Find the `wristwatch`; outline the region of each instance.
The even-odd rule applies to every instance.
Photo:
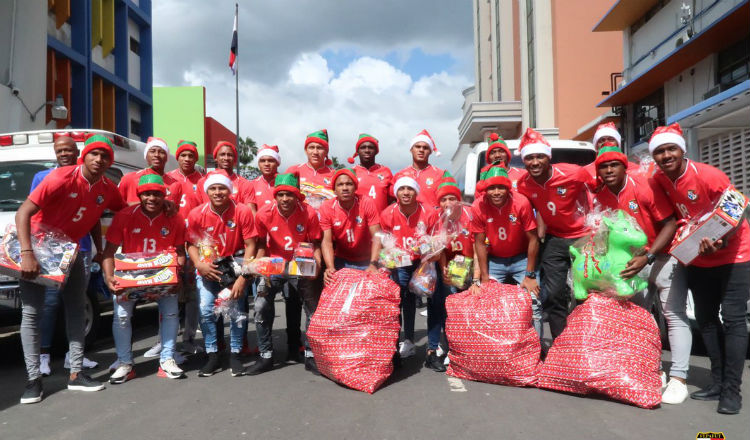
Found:
[[[646,254],[647,258],[647,264],[652,265],[655,260],[656,256],[655,255],[651,253],[648,253]]]
[[[530,279],[536,279],[537,275],[536,276],[536,272],[531,271],[530,273],[528,270],[525,274],[526,277]]]
[[[479,286],[481,285],[481,280],[479,279],[475,279],[473,282],[474,285]]]

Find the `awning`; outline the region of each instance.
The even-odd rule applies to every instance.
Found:
[[[658,0],[618,0],[594,27],[592,32],[618,31],[622,31],[642,17],[653,7],[658,3]]]

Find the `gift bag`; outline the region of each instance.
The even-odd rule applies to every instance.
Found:
[[[482,284],[478,293],[467,291],[451,295],[446,300],[447,317],[445,330],[448,341],[450,364],[446,373],[459,378],[490,383],[517,386],[527,386],[535,384],[541,349],[539,337],[532,325],[531,295],[520,287],[491,281]]]
[[[435,291],[437,283],[437,272],[434,261],[429,263],[422,263],[414,273],[413,273],[408,285],[410,291],[416,295],[422,296],[431,297]]]
[[[659,373],[661,352],[661,345],[658,328],[650,313],[629,301],[623,301],[593,293],[586,302],[576,307],[567,319],[567,326],[561,335],[556,338],[539,373],[537,387],[580,394],[600,394],[644,408],[654,408],[661,403],[661,382]]]
[[[336,272],[332,283],[323,290],[318,305],[307,330],[307,337],[320,372],[330,379],[356,390],[372,393],[389,377],[393,370],[392,359],[395,352],[400,328],[399,317],[400,289],[385,273],[374,274],[352,269],[343,269]]]

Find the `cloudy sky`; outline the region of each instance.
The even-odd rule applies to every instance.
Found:
[[[257,143],[279,144],[281,150],[283,167],[303,161],[302,150],[305,135],[321,128],[328,128],[332,154],[343,160],[352,154],[358,132],[368,132],[379,139],[381,152],[378,161],[398,170],[409,164],[408,149],[410,139],[424,127],[430,131],[443,154],[432,162],[446,167],[457,145],[457,126],[461,118],[462,90],[473,84],[473,26],[470,0],[382,0],[378,1],[340,0],[241,0],[239,13],[240,135],[252,137]],[[235,128],[234,79],[227,65],[235,2],[226,0],[158,0],[153,3],[154,86],[202,86],[206,87],[207,113],[231,129]]]

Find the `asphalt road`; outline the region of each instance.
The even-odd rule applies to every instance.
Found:
[[[373,395],[351,390],[306,372],[301,364],[277,364],[276,370],[259,376],[232,378],[227,370],[210,378],[198,378],[196,374],[204,359],[198,356],[187,361],[188,378],[180,380],[157,379],[158,360],[141,357],[155,340],[157,316],[154,307],[136,312],[134,340],[138,378],[121,385],[108,385],[106,390],[94,393],[68,392],[61,358],[53,361],[53,375],[44,379],[45,399],[39,404],[21,406],[18,402],[26,381],[18,334],[0,338],[0,439],[195,439],[261,438],[265,439],[342,438],[385,439],[499,438],[570,439],[591,438],[614,439],[653,438],[664,439],[694,439],[699,431],[721,431],[730,439],[750,439],[749,407],[737,416],[719,415],[715,410],[718,403],[687,400],[684,404],[647,410],[603,399],[582,397],[530,388],[515,388],[459,380],[423,368],[426,317],[417,316],[418,352]],[[111,334],[103,330],[104,337],[86,354],[101,364],[91,375],[103,381],[108,378],[107,366],[115,359]],[[708,381],[707,358],[692,357],[689,388],[692,392]],[[283,303],[278,303],[275,337],[278,357],[283,360],[285,343]],[[743,393],[748,394],[749,373],[745,368]],[[249,336],[254,341],[254,329]]]

